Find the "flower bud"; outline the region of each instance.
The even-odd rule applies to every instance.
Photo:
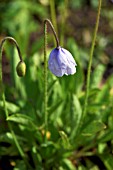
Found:
[[[21,77],[25,76],[26,72],[26,66],[24,62],[22,61],[20,61],[17,66],[16,69],[18,76]]]

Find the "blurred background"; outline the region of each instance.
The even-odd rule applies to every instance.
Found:
[[[89,51],[92,39],[95,24],[96,16],[97,12],[98,0],[58,0],[54,1],[50,0],[13,0],[7,1],[9,0],[0,1],[0,40],[5,36],[11,36],[15,38],[19,44],[20,48],[24,57],[30,57],[34,54],[43,50],[43,22],[45,18],[49,18],[52,22],[60,39],[60,43],[64,48],[68,47],[68,49],[73,48],[79,48],[74,55],[78,56],[77,52],[80,53],[79,60],[80,60],[85,72],[87,68],[87,64],[89,57]],[[112,43],[113,39],[112,35],[113,29],[113,3],[109,0],[103,0],[102,6],[102,10],[99,29],[98,38],[97,37],[95,56],[93,62],[93,67],[100,63],[104,64],[106,66],[105,79],[107,75],[112,73],[113,69],[112,67],[113,63],[113,59],[112,54],[113,56]],[[8,77],[10,69],[9,68],[7,62],[4,57],[3,61],[5,66],[4,71],[6,81],[9,81]],[[52,36],[48,36],[49,42],[47,47],[54,47]]]
[[[82,132],[80,135],[78,129],[81,118],[85,94],[85,83],[91,45],[96,19],[98,4],[98,0],[9,0],[0,0],[0,41],[7,36],[11,36],[15,38],[19,45],[22,55],[27,67],[26,77],[20,79],[17,77],[15,69],[18,62],[17,52],[12,44],[7,42],[4,47],[2,61],[3,79],[5,86],[6,101],[10,119],[13,129],[22,148],[28,159],[29,163],[34,169],[42,170],[45,165],[47,170],[75,170],[75,166],[79,170],[112,170],[113,166],[113,115],[113,75],[112,77],[113,69],[113,3],[109,0],[103,0],[99,29],[96,41],[91,72],[90,94],[89,95],[87,114],[83,123]],[[43,97],[43,71],[44,25],[44,19],[47,18],[51,20],[59,37],[60,45],[71,52],[77,63],[77,73],[73,76],[63,76],[61,79],[57,78],[48,71],[48,89],[49,123],[49,137],[50,143],[48,152],[48,147],[43,146],[43,132],[42,134],[44,120]],[[28,170],[22,158],[21,158],[15,145],[5,117],[4,108],[0,99],[0,170]],[[48,26],[48,58],[50,52],[55,46],[55,42],[50,28]],[[73,148],[73,153],[66,159],[67,150],[68,138],[74,149]],[[58,134],[61,129],[64,133],[64,136]],[[46,149],[47,154],[44,153]]]

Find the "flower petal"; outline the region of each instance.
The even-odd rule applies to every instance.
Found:
[[[55,75],[59,77],[61,77],[65,74],[66,75],[74,74],[76,71],[76,63],[73,57],[70,52],[63,48],[60,47],[58,48],[53,49],[51,53],[50,54],[49,60],[48,63],[49,68],[51,72]]]

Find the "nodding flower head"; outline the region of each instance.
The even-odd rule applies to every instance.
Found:
[[[50,54],[48,64],[49,68],[52,73],[58,77],[62,77],[64,74],[67,75],[74,75],[72,74],[76,73],[76,65],[77,65],[71,53],[65,49],[60,47],[56,47],[58,48],[53,49],[51,53]]]
[[[18,76],[21,77],[25,76],[26,72],[26,66],[24,62],[22,61],[20,61],[17,66],[16,69]]]

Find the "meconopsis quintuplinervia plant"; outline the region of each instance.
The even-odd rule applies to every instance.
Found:
[[[46,21],[50,24],[51,27],[55,37],[56,38],[57,46],[56,48],[52,50],[49,57],[48,66],[50,70],[54,75],[58,77],[62,77],[64,75],[74,75],[72,74],[76,73],[76,67],[77,65],[71,53],[67,50],[63,48],[59,45],[59,41],[53,26],[51,22],[47,19]]]
[[[48,66],[50,70],[54,75],[58,77],[62,77],[64,75],[71,75],[75,73],[76,73],[76,63],[73,57],[70,52],[65,49],[61,47],[60,48],[59,40],[56,33],[54,28],[50,20],[49,19],[45,19],[44,22],[44,116],[45,128],[45,132],[47,132],[48,128],[48,98],[47,91],[48,87],[47,74],[47,23],[49,24],[53,32],[54,36],[56,40],[56,44],[57,44],[56,48],[52,50],[49,57]],[[46,140],[46,134],[45,136],[45,142]]]

